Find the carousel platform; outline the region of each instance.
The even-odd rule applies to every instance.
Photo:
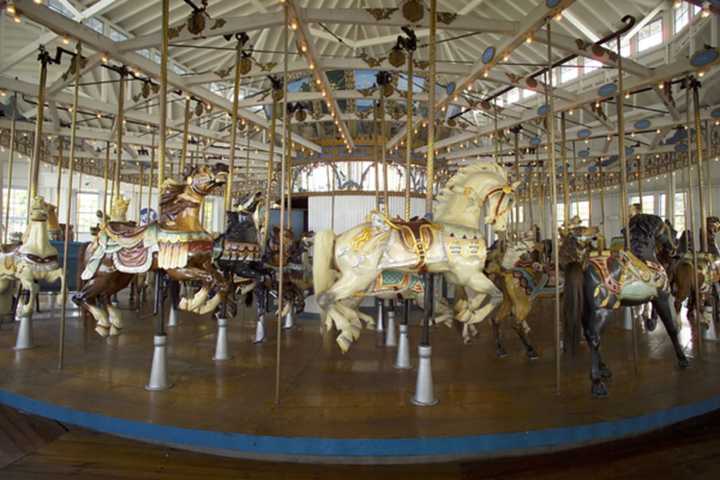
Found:
[[[439,404],[431,408],[411,405],[416,372],[394,370],[394,349],[378,347],[375,331],[366,331],[348,354],[342,355],[331,339],[320,336],[318,320],[303,317],[282,337],[280,405],[274,404],[276,352],[273,321],[268,326],[269,337],[263,345],[253,345],[254,321],[251,310],[244,310],[230,322],[229,337],[232,360],[214,363],[215,322],[186,314],[168,334],[168,370],[174,388],[161,392],[145,392],[152,352],[152,313],[124,310],[127,326],[122,336],[108,340],[95,336],[90,322],[74,316],[69,319],[65,369],[57,370],[58,315],[38,317],[34,324],[36,349],[13,352],[16,324],[3,323],[0,329],[0,402],[16,409],[104,433],[186,449],[236,457],[322,463],[408,463],[523,455],[568,449],[637,435],[720,409],[720,346],[706,341],[701,359],[692,351],[691,332],[686,323],[681,340],[691,354],[691,369],[679,371],[662,325],[653,333],[640,332],[637,374],[633,364],[632,334],[622,329],[619,319],[609,325],[603,342],[605,360],[613,371],[609,399],[592,399],[588,377],[589,351],[583,346],[575,359],[563,358],[560,393],[556,393],[551,302],[540,306],[530,322],[541,359],[529,361],[508,325],[503,333],[509,356],[497,359],[489,325],[482,325],[479,336],[471,345],[463,345],[457,331],[437,326],[432,333],[434,382]],[[409,332],[414,346],[420,332],[415,322]],[[412,362],[417,366],[416,347],[412,347]]]

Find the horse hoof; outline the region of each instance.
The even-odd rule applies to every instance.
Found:
[[[679,360],[679,366],[681,369],[685,369],[689,367],[689,362],[687,358],[683,358]]]
[[[604,364],[603,363],[600,367],[600,375],[602,379],[607,380],[612,378],[612,373],[610,369]]]
[[[122,330],[114,325],[112,326],[111,326],[109,334],[111,336],[116,336],[120,335],[121,331]]]
[[[108,337],[109,331],[110,330],[106,327],[100,326],[96,326],[95,330],[97,334],[104,338]]]
[[[534,348],[530,348],[529,350],[528,348],[527,355],[528,359],[533,360],[535,360],[539,358],[539,354],[537,352]]]
[[[608,395],[608,391],[606,385],[602,381],[598,381],[593,383],[591,391],[594,398],[606,398]]]
[[[646,318],[644,321],[646,330],[649,332],[653,332],[655,329],[657,325],[657,320],[653,318]]]
[[[508,356],[508,355],[507,351],[503,348],[499,348],[497,349],[496,350],[496,356],[499,358],[504,358]]]

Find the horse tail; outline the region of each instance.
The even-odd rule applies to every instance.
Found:
[[[328,229],[319,232],[315,235],[313,248],[314,252],[312,271],[313,271],[313,287],[316,296],[321,294],[328,290],[334,282],[335,276],[332,267],[334,253],[335,239],[335,235],[333,231]]]
[[[579,326],[585,313],[584,282],[584,272],[582,266],[579,262],[571,262],[566,266],[565,271],[563,299],[563,308],[564,312],[563,327],[564,335],[563,335],[565,351],[569,352],[572,357],[576,354],[576,348],[579,341],[580,328]]]

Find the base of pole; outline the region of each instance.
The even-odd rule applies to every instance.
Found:
[[[228,325],[227,319],[217,319],[217,332],[215,352],[212,360],[221,361],[229,360],[233,357],[229,354],[227,331]]]
[[[172,384],[168,382],[167,371],[167,347],[166,349],[167,336],[163,335],[156,335],[154,338],[154,350],[149,382],[145,387],[146,390],[151,391],[163,391],[172,388]]]
[[[377,307],[376,330],[378,332],[384,332],[384,307],[383,300],[379,300],[378,303]]]
[[[288,329],[292,329],[294,326],[294,317],[293,313],[291,309],[284,317],[282,328],[288,330]]]
[[[30,349],[34,347],[33,341],[32,316],[21,316],[19,319],[19,326],[16,340],[16,344],[14,348],[17,351]]]
[[[392,308],[388,308],[387,315],[387,323],[385,335],[385,347],[396,347],[398,343],[397,342],[397,336],[395,324],[395,310]]]
[[[709,323],[706,329],[705,326],[701,326],[702,336],[703,340],[712,341],[718,341],[719,339],[717,333],[717,326],[713,318],[712,310],[710,309],[708,317]]]
[[[256,329],[255,336],[253,342],[254,343],[256,344],[261,343],[264,341],[265,337],[264,318],[260,318],[256,323]]]
[[[632,307],[626,307],[625,309],[624,307],[623,324],[622,322],[623,329],[628,331],[632,331],[633,327],[633,317],[634,313]]]
[[[407,370],[412,368],[410,361],[408,327],[407,325],[401,324],[399,327],[399,340],[395,363],[394,364],[394,368],[403,370]]]
[[[418,349],[419,357],[419,363],[418,367],[415,393],[411,400],[412,403],[417,406],[435,406],[439,400],[435,397],[433,383],[431,361],[431,356],[432,350],[430,346],[425,346],[421,345]]]
[[[168,320],[167,327],[177,327],[178,325],[179,312],[177,306],[171,304],[170,308]]]

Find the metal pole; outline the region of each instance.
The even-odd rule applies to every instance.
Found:
[[[285,195],[285,189],[286,161],[288,158],[289,144],[288,140],[290,136],[287,106],[288,73],[289,39],[289,12],[287,3],[284,3],[284,15],[285,19],[283,32],[284,42],[284,55],[283,106],[284,118],[283,122],[285,143],[282,154],[280,178],[280,237],[279,246],[280,250],[279,259],[279,283],[277,304],[278,302],[276,323],[277,327],[276,332],[277,337],[276,342],[276,356],[275,401],[276,405],[280,403],[281,357],[281,342],[282,328],[281,313],[283,309],[283,305],[285,256],[285,207],[284,203]]]
[[[78,42],[76,51],[75,72],[74,71],[75,83],[73,93],[73,105],[71,126],[70,150],[68,180],[68,188],[66,196],[66,219],[64,237],[63,275],[61,287],[61,313],[59,343],[58,369],[62,369],[64,361],[64,345],[66,324],[67,304],[67,297],[68,291],[66,273],[68,268],[70,235],[70,218],[72,203],[72,187],[75,159],[77,116],[81,65],[80,61],[82,50],[82,45]]]
[[[159,151],[158,174],[158,190],[160,196],[165,178],[166,144],[167,132],[167,92],[169,55],[168,51],[169,37],[169,6],[170,0],[162,0],[162,42],[161,51],[160,74],[159,113],[160,118],[159,133]]]
[[[600,195],[600,202],[601,224],[601,232],[603,239],[607,239],[606,233],[605,210],[605,179],[603,171],[602,159],[598,159],[598,171],[599,175]]]
[[[10,200],[12,192],[13,176],[13,170],[15,157],[16,143],[16,123],[17,101],[17,92],[15,92],[13,96],[13,112],[11,122],[10,135],[8,175],[8,189],[7,200],[5,204],[4,243],[8,243],[9,224]]]
[[[385,215],[389,215],[389,206],[388,183],[388,168],[386,154],[386,133],[385,110],[385,99],[381,88],[380,97],[380,109],[381,125],[380,123],[381,137],[381,158],[383,173],[384,204],[384,211]],[[335,182],[335,176],[333,171],[333,186]],[[333,193],[334,191],[334,185],[333,187]]]
[[[189,127],[190,119],[192,115],[190,109],[191,98],[187,98],[185,104],[183,133],[181,153],[179,171],[183,172],[185,168],[188,149],[189,131]]]
[[[555,133],[554,98],[552,90],[552,53],[551,30],[551,19],[547,20],[547,51],[548,61],[547,80],[545,90],[546,101],[548,108],[546,119],[547,128],[549,129],[549,149],[551,189],[552,201],[553,208],[551,213],[552,227],[553,259],[556,279],[560,279],[559,270],[558,234],[557,221],[557,180],[556,176]],[[556,393],[560,394],[560,290],[555,288],[555,353]]]
[[[265,198],[264,224],[262,238],[261,248],[264,250],[266,247],[269,231],[271,200],[271,188],[274,165],[274,158],[275,142],[277,119],[277,102],[273,93],[272,113],[269,144],[269,154]]]
[[[699,94],[700,83],[696,79],[692,79],[691,82],[694,111],[694,118],[697,176],[699,204],[701,241],[700,246],[700,251],[704,252],[708,252],[708,243],[706,219],[705,187],[703,161],[703,152],[702,131]],[[690,110],[689,103],[686,109]],[[688,130],[690,136],[691,129]],[[688,148],[692,147],[688,144]]]
[[[58,169],[56,179],[56,192],[57,200],[58,216],[59,214],[60,200],[62,180],[62,171],[64,162],[63,158],[63,154],[64,144],[63,139],[60,135],[58,138],[58,156],[57,167]]]
[[[37,197],[39,174],[40,157],[41,153],[44,118],[45,99],[47,76],[47,67],[50,60],[49,54],[43,49],[41,49],[39,57],[41,65],[37,104],[36,124],[29,180],[29,189],[27,215],[28,225],[30,220],[30,210],[29,206],[36,195]]]
[[[148,187],[148,222],[150,218],[149,213],[152,207],[152,199],[153,179],[155,160],[155,143],[154,145],[155,138],[155,134],[153,131],[151,139],[151,154],[150,171],[150,175]]]
[[[577,163],[576,146],[576,142],[577,141],[573,140],[572,145],[573,156],[572,161],[572,175],[571,202],[573,197],[575,198],[575,215],[579,217],[580,215],[580,197],[577,185],[578,180],[577,175]]]
[[[237,134],[238,110],[240,79],[241,49],[242,45],[239,40],[236,45],[235,60],[235,69],[233,91],[233,96],[231,118],[230,146],[229,149],[229,170],[227,183],[225,189],[224,204],[224,208],[226,212],[231,210],[232,204],[232,195]]]
[[[408,57],[407,84],[407,104],[406,109],[407,113],[406,156],[406,160],[405,165],[406,169],[405,188],[405,199],[404,212],[406,221],[410,219],[411,211],[411,201],[410,197],[411,181],[410,175],[412,154],[413,134],[413,122],[414,110],[413,97],[414,75],[414,69],[413,50],[408,50]]]
[[[640,212],[644,212],[643,193],[643,161],[642,156],[637,156],[638,168],[637,174],[638,178],[638,192],[640,208]],[[653,213],[655,212],[650,212]]]
[[[561,153],[562,169],[563,191],[563,196],[564,208],[563,212],[565,225],[569,225],[570,215],[570,196],[568,180],[568,172],[566,128],[566,123],[565,112],[561,112]],[[554,143],[552,148],[554,149]]]
[[[144,164],[141,163],[140,166],[139,189],[138,207],[137,210],[138,226],[140,223],[141,214],[142,206],[143,195],[144,179]]]
[[[113,178],[114,192],[114,196],[111,200],[111,209],[116,197],[120,197],[120,176],[122,160],[124,124],[124,106],[126,82],[126,72],[124,66],[120,74],[120,79],[118,95],[118,111],[116,119],[117,147],[117,154]]]
[[[103,214],[107,215],[107,198],[109,178],[110,151],[110,143],[109,140],[106,144],[106,155],[104,163],[103,178],[104,185],[103,190],[103,197],[102,210]]]
[[[520,174],[519,161],[520,157],[519,144],[519,129],[514,129],[514,151],[515,161],[514,165],[515,181],[521,181]],[[519,220],[520,202],[515,202],[515,211],[516,233],[520,234]]]
[[[380,181],[379,176],[380,175],[378,153],[380,146],[380,130],[378,125],[379,117],[379,105],[373,104],[373,119],[374,117],[373,126],[374,141],[373,148],[374,165],[375,181],[375,205],[376,210],[380,210],[380,206],[379,185]],[[380,96],[382,96],[382,92],[379,88]]]

